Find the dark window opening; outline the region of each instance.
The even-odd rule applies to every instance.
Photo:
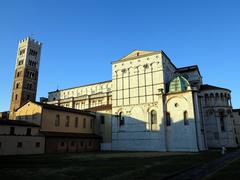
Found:
[[[220,123],[221,131],[224,132],[225,132],[225,128],[224,115],[223,113],[220,113]]]
[[[84,117],[83,122],[83,128],[86,128],[86,119]]]
[[[55,123],[55,127],[59,127],[60,125],[60,115],[58,113],[56,116]]]
[[[119,121],[119,125],[122,126],[125,124],[125,121],[123,116],[121,115],[124,113],[120,112],[118,117]]]
[[[188,114],[188,112],[186,111],[184,111],[184,125],[189,125]]]
[[[167,112],[166,117],[166,126],[171,126],[171,118],[170,113]]]
[[[67,116],[66,117],[65,127],[69,127],[70,122],[70,118],[71,117]]]
[[[90,128],[93,129],[94,125],[94,119],[91,119],[90,122]]]
[[[22,65],[23,64],[23,60],[20,60],[18,64],[18,65]]]
[[[27,134],[27,136],[31,136],[31,128],[27,128],[26,136]]]
[[[75,128],[79,127],[78,126],[78,117],[76,117],[75,120]]]
[[[40,146],[40,142],[36,142],[35,147],[39,148]]]
[[[89,140],[88,146],[92,146],[92,142],[90,141]]]
[[[17,145],[18,148],[22,148],[23,144],[22,142],[18,142]]]
[[[10,127],[10,135],[14,135],[15,133],[15,127]]]
[[[20,75],[20,72],[17,72],[17,77],[21,76]]]
[[[81,142],[81,146],[84,146],[84,142],[82,140]]]
[[[101,124],[105,124],[105,117],[103,116],[100,117]]]

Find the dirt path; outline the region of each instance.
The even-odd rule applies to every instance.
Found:
[[[206,163],[199,165],[198,166],[183,170],[183,171],[176,173],[165,178],[163,179],[166,180],[192,180],[192,179],[196,180],[200,180],[205,178],[209,175],[221,169],[232,162],[234,160],[237,158],[240,158],[240,151],[235,151],[237,152],[231,152],[226,154],[220,158],[216,160]]]

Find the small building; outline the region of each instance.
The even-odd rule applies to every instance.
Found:
[[[35,124],[23,121],[9,120],[1,120],[0,123],[0,155],[13,155],[34,154],[42,154],[44,153],[45,145],[45,140],[44,136],[39,133],[40,127],[40,126]]]
[[[45,135],[46,141],[46,147],[45,149],[46,153],[73,152],[94,151],[99,150],[101,137],[95,134],[95,115],[89,112],[84,111],[75,109],[69,108],[37,102],[33,102],[29,101],[18,109],[16,111],[16,119],[21,120],[23,119],[31,123],[35,123],[41,126],[40,132]]]

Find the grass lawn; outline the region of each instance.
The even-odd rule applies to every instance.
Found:
[[[78,179],[124,179],[160,179],[173,173],[214,159],[220,156],[219,152],[189,153],[160,153],[140,152],[125,153],[117,152],[119,153],[71,154],[45,155],[8,156],[4,156],[0,157],[0,179],[3,180],[13,179],[20,180],[42,180],[49,179],[53,180]]]
[[[232,163],[221,170],[210,176],[211,177],[206,178],[206,180],[226,180],[224,179],[229,180],[239,180],[240,178],[240,159],[238,159],[232,162]]]

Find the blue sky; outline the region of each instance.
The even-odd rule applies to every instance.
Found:
[[[228,88],[232,90],[232,100],[235,108],[240,107],[239,79],[240,71],[240,1],[222,0],[167,0],[77,0],[25,0],[21,1],[15,0],[0,1],[0,111],[8,110],[9,108],[18,41],[29,35],[43,43],[38,88],[38,97],[47,96],[48,91],[102,81],[111,79],[111,62],[123,56],[136,49],[147,50],[163,50],[177,67],[198,64],[205,83]]]

